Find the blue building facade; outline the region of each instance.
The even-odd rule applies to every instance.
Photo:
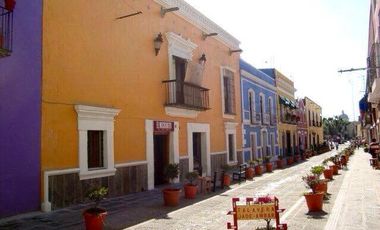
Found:
[[[272,161],[276,159],[276,157],[279,153],[278,143],[276,102],[277,98],[276,89],[275,78],[268,75],[262,72],[243,60],[240,60],[241,91],[242,97],[243,142],[243,161],[247,162],[250,160],[263,159],[267,156],[272,156]]]

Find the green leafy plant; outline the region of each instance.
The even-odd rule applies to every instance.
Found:
[[[226,173],[228,173],[232,171],[233,169],[233,167],[227,164],[225,164],[221,166],[221,169]]]
[[[258,165],[261,165],[263,161],[262,158],[258,158],[255,160]]]
[[[272,157],[273,156],[265,156],[264,159],[265,164],[266,163],[270,163],[270,161]]]
[[[164,171],[164,176],[168,181],[169,179],[169,183],[172,183],[174,179],[178,177],[179,173],[179,164],[175,163],[173,163],[165,166]]]
[[[312,174],[317,176],[319,178],[320,176],[323,172],[325,168],[325,167],[321,165],[316,165],[318,166],[313,166],[310,171],[311,171]]]
[[[108,188],[104,187],[99,187],[91,190],[87,193],[87,198],[92,201],[94,202],[94,206],[86,211],[90,212],[88,213],[97,213],[102,212],[105,210],[98,207],[100,203],[105,197],[108,193]]]
[[[256,162],[255,160],[249,160],[248,163],[250,166],[250,167],[254,167]]]
[[[313,193],[315,193],[315,189],[316,185],[320,183],[320,179],[315,175],[305,175],[307,176],[303,176],[302,179],[305,183],[306,187],[312,190]]]
[[[186,177],[186,178],[189,182],[189,184],[194,185],[196,185],[197,179],[198,181],[199,173],[196,171],[192,171],[194,172],[188,172],[185,177]]]

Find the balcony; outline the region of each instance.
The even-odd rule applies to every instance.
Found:
[[[173,80],[167,80],[163,82],[166,88],[166,101],[165,105],[168,106],[188,109],[202,111],[209,109],[209,89],[198,86],[191,83],[184,82]]]
[[[12,51],[12,44],[13,36],[12,38],[13,24],[13,13],[4,8],[0,6],[0,58],[10,56],[10,55]]]

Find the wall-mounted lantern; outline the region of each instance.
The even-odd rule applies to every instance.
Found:
[[[157,56],[161,48],[161,46],[163,42],[162,34],[160,32],[154,40],[154,47],[156,56]]]
[[[203,53],[201,57],[199,59],[199,65],[200,63],[203,67],[204,66],[207,60],[206,57],[207,56]]]

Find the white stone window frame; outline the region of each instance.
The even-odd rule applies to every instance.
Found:
[[[197,44],[193,43],[190,39],[186,39],[179,35],[173,32],[168,32],[165,34],[168,42],[168,60],[169,76],[169,80],[175,80],[176,78],[175,71],[175,67],[174,56],[190,61],[192,60],[194,50],[197,48]],[[165,111],[167,115],[175,117],[194,118],[198,117],[199,111],[185,109],[181,108],[169,107],[165,107]],[[174,92],[170,97],[175,97],[176,95]],[[173,98],[173,102],[174,100],[176,98]]]
[[[265,124],[266,107],[266,102],[265,98],[266,98],[264,93],[260,92],[259,95],[259,103],[261,116],[261,120],[260,122],[261,124]],[[261,100],[261,104],[260,102]]]
[[[238,162],[237,157],[236,138],[236,128],[238,124],[239,123],[233,122],[225,122],[225,134],[226,152],[226,160],[228,165],[236,165]],[[233,159],[231,162],[229,159],[229,140],[228,136],[230,135],[233,135],[233,145],[234,143],[233,150]]]
[[[258,146],[257,145],[257,133],[255,132],[250,132],[250,148],[251,156],[251,160],[256,159],[258,158],[257,151]],[[255,145],[253,146],[252,147],[253,142],[252,144],[253,139],[255,141]]]
[[[78,129],[78,140],[79,146],[78,153],[79,161],[79,174],[80,180],[111,176],[115,175],[116,170],[114,163],[114,120],[121,110],[113,108],[99,107],[84,105],[75,105],[75,109],[77,113]],[[104,131],[104,139],[103,137],[104,145],[104,167],[100,169],[88,169],[88,152],[87,145],[88,137],[87,133],[92,130]]]
[[[228,66],[221,66],[220,69],[221,88],[221,96],[222,110],[223,118],[230,119],[235,119],[235,115],[225,113],[225,109],[224,94],[224,70],[228,70],[232,72],[233,74],[234,82],[235,80],[236,74],[236,70]],[[236,112],[236,102],[237,98],[235,96],[235,110]],[[236,84],[234,84],[235,89],[234,90],[235,95],[236,93]]]
[[[249,117],[249,121],[251,125],[255,124],[256,120],[256,113],[255,115],[256,111],[256,104],[255,100],[256,100],[255,92],[251,87],[248,91],[248,101]],[[250,104],[249,98],[251,94],[252,96],[252,101]],[[250,108],[252,108],[252,112],[251,110]],[[252,121],[251,119],[252,116]],[[252,113],[253,111],[253,115]]]

